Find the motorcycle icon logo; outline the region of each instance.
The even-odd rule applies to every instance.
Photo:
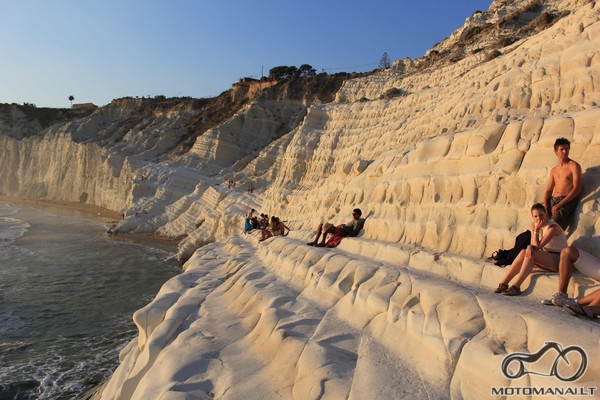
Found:
[[[528,374],[543,376],[553,376],[562,381],[567,382],[573,382],[580,378],[584,373],[587,367],[587,354],[581,347],[573,345],[563,348],[562,345],[556,342],[548,342],[537,352],[533,354],[525,353],[513,353],[506,356],[502,362],[502,372],[505,377],[509,379],[517,379]],[[531,364],[536,362],[548,352],[555,349],[557,354],[549,373],[545,373],[530,371],[525,367],[525,364]],[[571,361],[580,362],[579,368],[570,376],[561,375],[560,368],[563,363],[568,366],[572,366],[567,355],[571,353]],[[516,363],[516,371],[511,372],[511,367],[514,367]]]

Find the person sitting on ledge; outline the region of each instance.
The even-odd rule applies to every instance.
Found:
[[[251,209],[251,211],[247,213],[247,214],[244,221],[244,234],[246,234],[252,230],[253,229],[254,229],[251,222],[253,217],[253,213],[257,210],[254,209]]]
[[[267,229],[267,228],[269,224],[269,218],[267,214],[262,214],[261,212],[261,218],[259,219],[260,225],[260,229]]]
[[[319,225],[317,231],[315,239],[312,242],[306,243],[310,246],[325,247],[326,243],[327,234],[343,236],[341,237],[355,236],[362,230],[364,223],[364,219],[361,218],[362,212],[359,208],[353,209],[352,215],[353,219],[346,224],[335,226],[329,223]],[[319,238],[322,234],[322,239],[319,244]]]
[[[545,207],[541,204],[537,203],[532,206],[531,211],[533,221],[531,225],[531,243],[526,249],[521,251],[510,266],[504,278],[498,286],[495,292],[510,296],[516,296],[521,294],[520,286],[526,278],[531,272],[534,266],[537,266],[548,271],[557,272],[559,268],[560,253],[567,245],[567,240],[563,230],[560,226],[553,221],[549,219]],[[513,285],[509,287],[510,281],[516,277]]]
[[[290,229],[282,222],[280,220],[278,217],[272,216],[269,226],[261,231],[261,237],[259,240],[261,242],[273,236],[279,236],[284,235],[286,228],[289,234]]]
[[[568,297],[567,292],[568,284],[573,272],[574,267],[578,269],[581,273],[594,279],[600,282],[600,260],[586,252],[573,246],[569,246],[562,250],[560,255],[559,272],[559,280],[558,291],[549,299],[543,300],[542,303],[548,305],[554,305],[559,307],[563,307],[567,305],[577,305],[576,300]]]

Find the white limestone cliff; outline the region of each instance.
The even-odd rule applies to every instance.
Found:
[[[572,140],[572,157],[582,164],[585,188],[577,219],[570,232],[570,241],[600,256],[598,242],[599,125],[598,92],[599,11],[593,3],[574,11],[545,32],[512,45],[505,55],[486,62],[480,53],[443,68],[407,76],[391,71],[350,81],[339,91],[335,103],[311,106],[302,124],[266,149],[237,176],[260,176],[271,185],[256,198],[239,191],[206,190],[192,201],[187,212],[182,205],[177,221],[203,215],[205,221],[189,236],[199,244],[221,237],[225,240],[201,248],[186,264],[184,274],[166,284],[154,303],[139,311],[134,318],[140,330],[139,340],[121,352],[121,365],[104,391],[103,398],[212,398],[481,398],[490,396],[492,388],[518,385],[570,387],[556,379],[531,376],[513,383],[501,374],[502,358],[517,351],[534,353],[548,341],[582,346],[591,360],[599,358],[598,323],[577,321],[554,308],[543,308],[538,301],[556,291],[556,276],[536,273],[526,288],[527,299],[510,299],[490,293],[505,271],[481,261],[495,249],[511,247],[516,234],[528,227],[530,205],[542,198],[549,170],[555,163],[552,146],[558,136]],[[304,245],[317,223],[329,218],[343,222],[356,205],[370,215],[363,236],[345,240],[337,250],[314,249]],[[241,216],[250,206],[284,218],[294,230],[289,237],[273,239],[259,245],[254,237],[230,236],[241,230]],[[591,363],[577,387],[595,387],[600,378],[600,369]],[[581,294],[599,287],[597,282],[577,276],[570,289]],[[391,88],[401,89],[399,97],[385,98]],[[548,371],[553,358],[535,367]],[[217,218],[207,214],[219,210]]]
[[[404,61],[400,67],[347,81],[330,104],[253,99],[230,116],[194,139],[187,152],[165,157],[185,135],[194,118],[194,108],[176,109],[144,119],[120,102],[78,122],[46,129],[42,137],[3,135],[0,162],[10,172],[0,179],[0,190],[35,197],[75,200],[87,192],[87,200],[126,213],[117,231],[141,231],[181,238],[179,257],[186,262],[183,273],[166,283],[153,301],[133,316],[140,335],[121,352],[120,364],[101,394],[101,399],[318,398],[487,398],[497,387],[596,387],[600,381],[599,323],[575,319],[559,309],[538,304],[556,291],[557,274],[534,273],[526,282],[520,299],[491,294],[505,271],[484,261],[495,249],[512,247],[516,235],[530,226],[529,206],[542,199],[550,169],[556,162],[552,146],[558,136],[571,140],[571,155],[583,168],[584,189],[568,241],[600,257],[599,187],[600,181],[600,7],[594,2],[544,1],[542,9],[562,16],[545,29],[515,41],[493,58],[485,51],[461,51],[458,61],[428,65],[431,59]],[[536,353],[547,341],[583,347],[589,360],[585,374],[575,383],[534,375],[511,381],[501,373],[502,359],[513,352]],[[368,215],[364,232],[331,250],[305,246],[320,221],[346,222],[355,206]],[[487,13],[477,13],[458,31],[434,48],[440,53],[454,49],[464,31],[527,10],[530,2],[494,2]],[[258,243],[256,235],[241,235],[244,215],[250,208],[283,218],[292,234]],[[599,282],[577,275],[570,284],[570,294],[583,295],[599,288]],[[535,364],[535,370],[549,371],[555,358],[545,357]],[[31,161],[20,160],[25,150],[34,154]],[[236,179],[235,189],[223,184],[223,179]],[[560,366],[570,374],[578,363]],[[124,119],[132,126],[122,135]],[[61,177],[67,164],[72,175]]]

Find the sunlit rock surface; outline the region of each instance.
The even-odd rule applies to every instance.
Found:
[[[515,299],[491,293],[506,271],[483,260],[498,248],[512,248],[515,236],[530,227],[529,207],[542,200],[550,169],[557,163],[552,144],[560,136],[571,140],[571,157],[582,165],[584,188],[568,241],[600,257],[599,187],[600,181],[600,9],[595,2],[553,1],[495,1],[488,12],[475,13],[460,29],[419,60],[402,60],[394,68],[346,81],[331,103],[252,97],[196,136],[192,135],[208,116],[198,117],[198,104],[153,108],[142,100],[118,101],[83,118],[45,128],[13,111],[3,118],[0,191],[21,196],[88,202],[120,211],[125,215],[115,232],[153,232],[180,240],[179,253],[185,272],[165,284],[153,302],[134,314],[140,336],[121,351],[120,364],[101,395],[102,399],[265,398],[441,398],[488,399],[493,388],[524,386],[565,388],[598,386],[600,375],[599,323],[576,319],[560,309],[539,304],[557,290],[557,275],[536,272],[523,284],[524,295]],[[588,368],[576,383],[534,374],[512,381],[502,374],[502,359],[514,352],[535,353],[547,342],[581,346],[587,352]],[[367,216],[365,229],[358,238],[344,239],[336,250],[306,247],[320,221],[346,222],[356,206]],[[283,218],[292,234],[258,243],[257,233],[242,235],[243,217],[251,208]],[[576,273],[568,291],[580,296],[600,288],[600,283]],[[548,355],[530,368],[548,373],[556,357]],[[512,27],[515,40],[489,53]],[[572,374],[581,363],[560,364],[562,376]]]

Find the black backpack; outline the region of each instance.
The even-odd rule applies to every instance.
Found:
[[[520,233],[516,238],[514,248],[506,250],[504,249],[500,249],[494,252],[491,257],[486,260],[495,264],[495,265],[503,267],[512,263],[519,253],[522,250],[526,249],[531,242],[531,233],[528,229],[527,231]]]

